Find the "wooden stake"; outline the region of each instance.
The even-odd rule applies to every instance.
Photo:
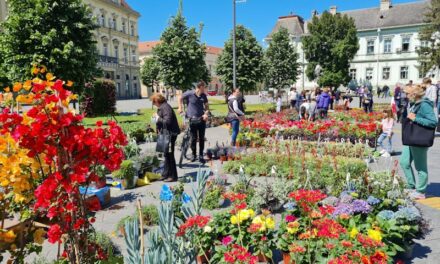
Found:
[[[141,260],[141,264],[144,264],[144,253],[145,255],[144,248],[144,241],[143,224],[143,219],[141,203],[140,199],[138,199],[137,202],[138,211],[139,215],[140,229],[140,234],[141,246],[140,250]]]

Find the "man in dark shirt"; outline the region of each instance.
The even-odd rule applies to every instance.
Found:
[[[199,161],[202,163],[206,162],[203,157],[204,150],[205,138],[206,122],[208,118],[209,109],[208,100],[205,92],[206,88],[206,84],[204,81],[200,81],[197,85],[195,90],[186,91],[179,100],[179,113],[183,113],[183,103],[185,100],[187,107],[186,113],[185,115],[189,120],[190,129],[191,133],[191,148],[193,155],[192,162],[197,161],[197,154],[196,149],[197,141],[199,141]]]

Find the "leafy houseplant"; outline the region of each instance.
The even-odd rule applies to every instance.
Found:
[[[153,205],[149,205],[147,206],[143,206],[141,210],[142,215],[143,217],[143,221],[144,225],[149,226],[157,225],[159,222],[159,215],[157,207]],[[136,215],[138,214],[137,212]]]
[[[112,173],[113,176],[118,179],[122,179],[123,180],[122,184],[125,188],[129,189],[134,187],[136,183],[135,180],[136,175],[137,177],[137,171],[134,166],[134,162],[131,160],[124,160],[121,164],[120,169]]]
[[[208,187],[203,202],[202,207],[209,210],[213,210],[219,208],[220,206],[220,201],[222,197],[223,191],[224,193],[224,188],[223,186],[211,183]]]

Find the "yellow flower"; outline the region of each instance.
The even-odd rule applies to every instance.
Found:
[[[15,82],[17,83],[14,83],[13,87],[13,91],[16,92],[18,92],[22,89],[23,85],[19,82]]]
[[[45,229],[40,228],[36,230],[33,235],[34,241],[36,243],[41,245],[41,243],[42,245],[45,239],[44,237],[46,233],[44,230]]]
[[[72,87],[73,86],[73,82],[71,81],[67,81],[66,87],[67,86],[68,87]]]
[[[382,235],[380,231],[379,230],[369,229],[368,232],[368,237],[370,237],[372,239],[376,241],[381,241],[382,239]]]
[[[291,222],[287,224],[287,230],[289,234],[294,234],[298,232],[299,224],[299,222],[297,221],[293,222]]]
[[[352,192],[351,195],[352,197],[357,198],[359,197],[359,194],[355,192]]]
[[[10,231],[0,233],[0,239],[7,243],[12,243],[14,242],[16,237],[15,233],[11,230],[8,230]]]
[[[354,226],[350,232],[350,237],[352,238],[356,237],[359,232],[357,228],[355,227]]]
[[[40,72],[44,74],[47,70],[46,66],[43,66],[40,68]]]
[[[4,91],[7,93],[11,92],[10,91],[10,89],[11,88],[8,87],[4,88]]]
[[[29,91],[32,87],[32,82],[31,80],[27,80],[23,85],[23,88],[27,91]]]
[[[38,67],[34,65],[31,71],[32,75],[37,75],[40,71]]]
[[[51,73],[47,73],[46,76],[46,80],[51,81],[55,79],[55,76]]]
[[[266,221],[265,223],[267,228],[270,229],[274,229],[275,227],[275,222],[273,218],[272,217],[268,217],[267,216]]]
[[[236,225],[234,224],[238,224],[238,220],[237,216],[233,215],[233,217],[232,215],[230,219],[231,223],[231,224]]]

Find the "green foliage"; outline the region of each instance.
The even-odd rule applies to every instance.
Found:
[[[141,149],[140,148],[137,144],[135,139],[131,139],[128,143],[124,148],[124,152],[126,160],[127,159],[134,159],[138,157],[140,153]]]
[[[132,160],[124,160],[121,164],[120,169],[113,172],[112,174],[115,178],[120,179],[124,179],[126,180],[127,188],[133,187],[135,184],[134,179],[137,174],[137,171]]]
[[[262,48],[250,30],[239,24],[236,29],[236,44],[237,64],[236,68],[237,72],[237,86],[243,91],[252,91],[256,89],[258,83],[264,80],[264,56]],[[218,59],[216,72],[221,78],[222,82],[225,84],[225,88],[230,91],[233,85],[233,34],[232,32],[230,38],[225,44],[224,50]]]
[[[157,207],[158,206],[150,205],[146,205],[148,206],[144,206],[141,208],[141,212],[143,217],[143,222],[145,226],[150,226],[157,225],[159,222],[159,213]],[[136,216],[138,213],[139,212],[136,212]]]
[[[159,81],[160,66],[156,58],[154,57],[144,58],[144,63],[142,66],[141,71],[141,75],[142,83],[147,86],[149,87],[153,87],[156,82]]]
[[[216,209],[220,207],[220,200],[224,191],[223,187],[218,185],[213,184],[208,187],[204,200],[203,198],[203,200],[202,207],[205,209],[212,210]]]
[[[289,34],[286,28],[281,28],[279,31],[272,35],[272,39],[269,47],[266,52],[266,56],[267,70],[266,75],[267,83],[270,87],[280,89],[295,83],[299,72],[298,69],[299,65],[297,61],[298,59],[298,55],[294,47],[290,43]]]
[[[160,79],[164,81],[165,85],[184,90],[188,90],[192,88],[192,84],[202,79],[209,83],[209,76],[207,67],[205,62],[206,50],[206,46],[200,42],[200,32],[197,32],[195,28],[190,28],[186,25],[186,21],[182,13],[181,5],[177,14],[171,20],[169,25],[162,34],[160,38],[161,42],[158,46],[154,48],[153,52],[160,67]]]
[[[80,108],[82,113],[86,115],[91,117],[99,115],[111,115],[115,114],[116,110],[116,89],[114,81],[101,79],[100,80],[96,80],[91,84],[86,84],[86,88],[82,94],[80,102],[81,102]]]
[[[308,78],[312,80],[318,79],[319,86],[330,86],[337,87],[342,84],[347,84],[350,80],[349,71],[350,61],[352,60],[359,48],[356,26],[353,19],[345,15],[338,14],[333,15],[325,11],[321,16],[314,16],[308,26],[310,34],[304,37],[302,41],[306,59],[309,63],[306,72]],[[316,68],[319,64],[321,68],[320,76],[317,75]]]
[[[419,33],[419,37],[421,42],[425,42],[429,45],[421,45],[418,50],[420,66],[420,69],[424,75],[425,74],[434,67],[440,67],[440,35],[438,34],[440,25],[440,0],[432,0],[429,8],[425,15],[425,21],[426,25],[422,27],[421,31]]]
[[[21,81],[32,79],[31,68],[33,64],[45,65],[49,71],[64,80],[71,80],[75,82],[73,90],[79,94],[83,90],[84,84],[98,74],[97,64],[98,58],[96,47],[96,43],[93,38],[93,30],[97,27],[92,20],[90,12],[82,0],[8,0],[9,10],[8,18],[2,25],[3,30],[0,34],[0,69],[10,81]]]

